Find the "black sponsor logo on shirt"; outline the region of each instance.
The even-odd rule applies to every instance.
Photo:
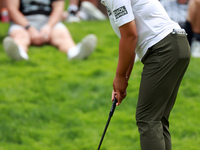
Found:
[[[127,10],[125,6],[123,6],[113,11],[116,19],[117,19],[127,14],[128,14]]]
[[[111,8],[105,7],[107,8],[107,12],[108,16],[112,15],[112,13],[110,9]]]

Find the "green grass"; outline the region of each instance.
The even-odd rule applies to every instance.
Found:
[[[77,24],[67,24],[76,43],[89,33],[94,33],[98,38],[98,44],[96,50],[88,59],[84,60],[68,61],[65,54],[58,52],[56,48],[48,45],[40,47],[31,46],[29,50],[30,61],[27,62],[23,61],[19,62],[13,61],[6,56],[3,50],[2,43],[2,39],[6,36],[8,25],[0,23],[0,89],[0,150],[92,150],[97,149],[100,140],[106,123],[111,105],[111,100],[112,82],[114,77],[118,56],[118,39],[107,20],[102,22],[84,22]],[[200,59],[196,59],[192,58],[187,72],[182,82],[176,104],[171,114],[170,120],[171,124],[170,128],[172,136],[173,146],[173,150],[198,150],[200,146],[200,123],[199,119],[200,109],[200,83],[200,73],[199,69]],[[121,105],[117,107],[109,126],[102,145],[102,150],[140,150],[139,136],[135,120],[135,110],[137,101],[140,76],[142,69],[142,64],[138,61],[135,65],[129,84],[127,97]]]

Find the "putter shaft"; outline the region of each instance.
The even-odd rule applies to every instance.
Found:
[[[97,150],[100,150],[100,148],[104,138],[106,132],[109,124],[112,116],[114,112],[116,106],[117,100],[118,99],[114,98],[114,101],[113,101],[111,109],[109,115],[105,128],[100,142]]]

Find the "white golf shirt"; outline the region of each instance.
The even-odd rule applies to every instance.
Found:
[[[115,32],[119,38],[121,37],[119,29],[119,27],[133,20],[135,21],[137,30],[138,38],[135,52],[139,58],[140,60],[144,56],[147,50],[152,46],[157,43],[165,37],[170,33],[171,33],[173,29],[180,29],[180,26],[175,22],[170,19],[163,7],[158,0],[101,0],[101,3],[105,5],[106,6],[108,15],[112,26]]]

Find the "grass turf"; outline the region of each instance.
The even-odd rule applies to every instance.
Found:
[[[8,24],[0,23],[0,101],[0,150],[92,150],[97,149],[101,137],[106,123],[111,105],[110,99],[112,88],[112,83],[115,73],[118,56],[118,44],[119,40],[113,31],[108,20],[101,22],[82,22],[78,24],[66,24],[71,32],[76,44],[89,33],[94,33],[98,38],[98,44],[96,50],[88,59],[84,60],[68,61],[66,54],[58,52],[56,48],[48,45],[40,47],[31,46],[29,50],[30,62],[23,61],[17,62],[10,59],[5,55],[2,45],[2,40],[7,34]],[[200,124],[199,119],[200,109],[200,92],[198,91],[200,88],[200,74],[199,67],[200,59],[192,58],[187,72],[181,85],[178,97],[170,118],[173,149],[178,150],[198,150],[200,146]],[[138,133],[135,120],[135,111],[137,100],[142,64],[138,61],[134,67],[129,84],[127,97],[121,105],[117,107],[110,123],[102,145],[102,150],[140,150]]]

